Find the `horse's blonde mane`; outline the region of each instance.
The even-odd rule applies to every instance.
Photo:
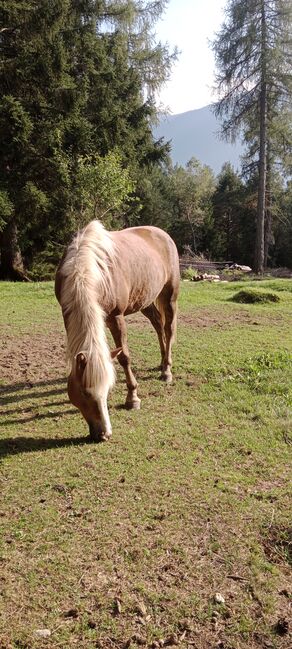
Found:
[[[98,220],[89,223],[83,230],[78,232],[69,246],[61,268],[62,279],[61,302],[64,317],[66,321],[67,339],[67,352],[68,360],[72,373],[76,373],[76,356],[80,351],[86,355],[87,361],[83,377],[83,383],[85,387],[93,387],[102,393],[105,389],[113,386],[115,379],[115,374],[106,337],[104,314],[99,302],[102,297],[111,292],[111,267],[114,262],[114,244],[109,234]]]

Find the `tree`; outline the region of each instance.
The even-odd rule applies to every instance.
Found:
[[[75,229],[82,227],[91,219],[98,218],[102,220],[108,228],[118,226],[123,209],[127,210],[134,190],[134,183],[130,177],[128,169],[122,167],[120,153],[113,150],[103,157],[97,154],[90,156],[79,157],[76,175],[76,193],[78,197],[78,204],[81,206],[76,215],[76,224]]]
[[[170,231],[181,251],[185,245],[190,246],[194,252],[198,252],[204,239],[204,235],[211,212],[211,199],[215,186],[215,180],[212,170],[207,166],[202,164],[193,157],[187,164],[185,168],[180,166],[176,166],[171,173],[172,194],[174,203],[174,216]]]
[[[4,207],[1,216],[0,255],[2,276],[12,275],[16,262],[15,250],[20,248],[26,263],[30,264],[36,252],[43,249],[47,241],[65,242],[76,225],[76,215],[82,208],[84,200],[80,193],[80,160],[87,160],[85,172],[89,173],[89,162],[108,156],[114,150],[119,157],[121,179],[127,167],[129,179],[134,182],[143,169],[166,156],[165,144],[153,140],[151,122],[156,113],[153,97],[154,90],[166,79],[174,56],[160,44],[153,46],[152,39],[153,24],[166,5],[166,1],[123,0],[119,3],[108,0],[97,2],[90,0],[13,0],[9,3],[0,0],[0,10],[2,63],[0,69],[0,85],[2,92],[0,107],[0,135],[3,142],[0,153],[0,202]],[[15,249],[7,250],[9,228],[14,230]]]
[[[278,201],[278,208],[279,212],[275,228],[274,263],[276,265],[282,266],[290,268],[292,267],[292,181],[290,180],[287,185],[286,189],[282,193]]]
[[[252,238],[254,235],[254,229],[253,225],[254,217],[254,212],[252,196],[252,188],[246,186],[238,174],[236,174],[230,164],[226,163],[223,167],[217,179],[217,186],[212,198],[213,212],[213,219],[211,239],[211,251],[215,258],[231,261],[244,264],[250,264],[251,260],[250,251]]]
[[[272,105],[275,113],[278,117],[291,96],[292,36],[291,37],[292,11],[291,3],[284,0],[229,0],[226,11],[226,19],[213,44],[217,68],[216,86],[220,97],[214,111],[223,118],[222,133],[231,138],[241,129],[245,132],[250,119],[252,119],[256,128],[258,148],[257,153],[258,188],[255,252],[254,266],[257,273],[262,273],[264,265],[264,231],[267,185],[268,116],[268,106]]]

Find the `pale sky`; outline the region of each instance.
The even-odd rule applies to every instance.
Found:
[[[226,0],[170,0],[161,20],[155,24],[156,40],[169,45],[171,50],[176,46],[180,52],[177,63],[173,66],[170,80],[158,95],[158,104],[161,104],[172,113],[176,114],[203,107],[216,100],[216,96],[212,94],[212,87],[214,83],[214,58],[211,49],[208,45],[208,39],[212,40],[215,33],[219,30],[224,18],[223,9],[226,5]]]

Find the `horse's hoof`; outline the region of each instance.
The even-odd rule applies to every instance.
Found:
[[[127,409],[139,410],[141,406],[141,401],[139,398],[138,400],[132,401],[126,401],[126,405],[125,403]]]
[[[89,434],[89,438],[91,442],[98,443],[105,442],[109,440],[112,434],[111,432],[99,432],[91,430],[90,430]]]
[[[112,433],[105,433],[100,436],[100,441],[102,442],[106,442],[110,440]]]
[[[167,384],[171,384],[172,382],[172,376],[173,375],[169,374],[162,373],[161,376],[161,380],[163,381]]]

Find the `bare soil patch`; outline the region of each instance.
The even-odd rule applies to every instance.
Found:
[[[16,383],[20,382],[26,385],[33,384],[41,380],[49,379],[53,377],[57,379],[64,376],[66,371],[65,352],[65,339],[63,334],[58,331],[52,331],[48,333],[38,333],[21,335],[17,336],[5,333],[0,343],[0,356],[1,378],[5,383]]]
[[[281,322],[282,318],[281,314],[276,314],[272,317],[261,314],[252,314],[247,311],[248,310],[242,309],[226,313],[226,308],[224,309],[211,307],[213,309],[203,308],[197,309],[192,313],[179,313],[179,322],[185,325],[190,325],[195,328],[207,328],[214,327],[226,329],[240,325],[253,325],[257,326],[268,322],[278,324]]]

